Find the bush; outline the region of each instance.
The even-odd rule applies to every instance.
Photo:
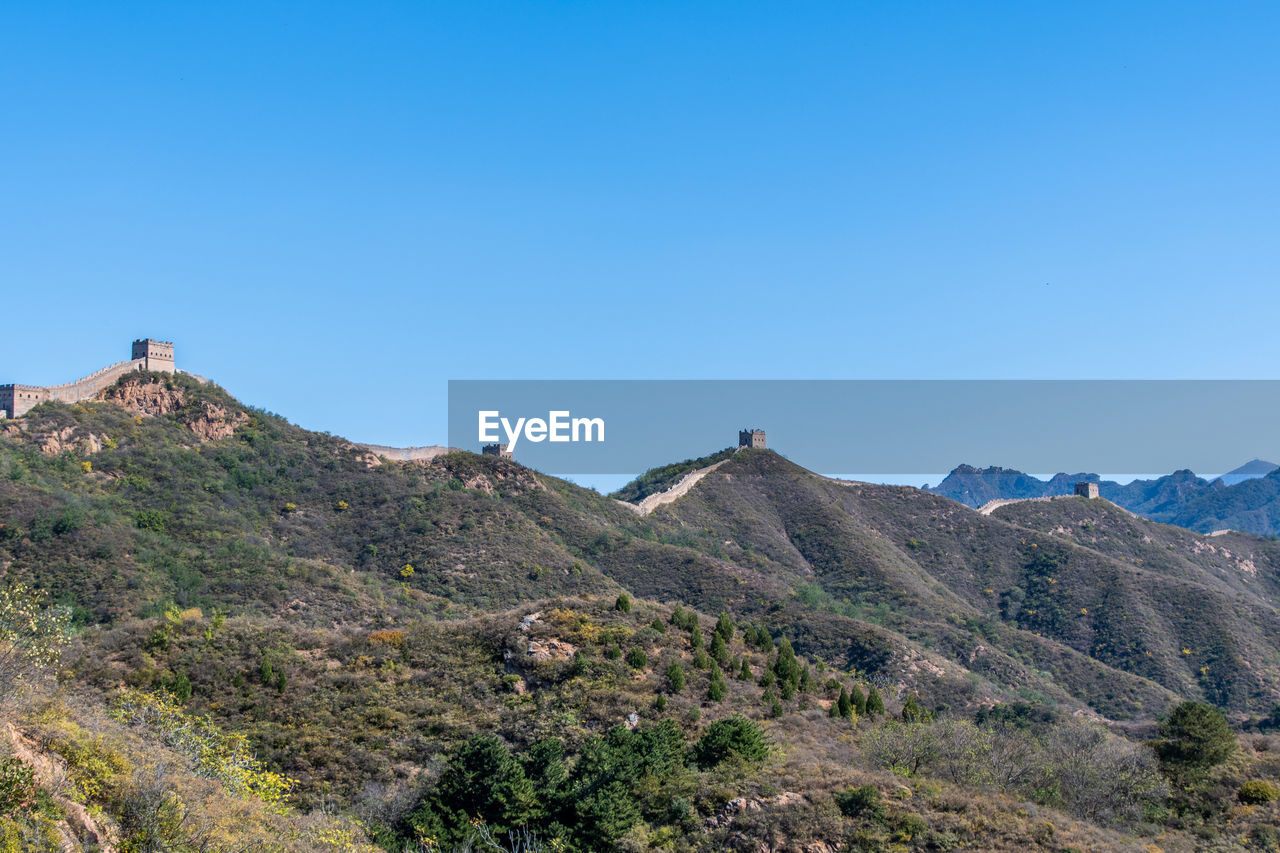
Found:
[[[852,818],[862,818],[873,821],[879,821],[886,815],[880,792],[873,785],[864,785],[859,787],[851,788],[835,795],[835,801],[842,814]]]
[[[629,613],[632,608],[632,601],[629,595],[624,592],[619,595],[615,601],[615,610],[624,613]]]
[[[639,647],[634,647],[628,652],[626,660],[628,664],[635,669],[643,669],[647,664],[647,656],[643,649]]]
[[[756,724],[740,714],[735,715],[715,722],[708,726],[694,748],[694,757],[700,767],[708,769],[717,765],[733,755],[750,762],[761,762],[769,755],[770,742]]]
[[[0,816],[15,815],[33,806],[38,792],[34,782],[34,768],[22,761],[13,757],[13,759],[0,759]]]
[[[167,529],[168,520],[165,513],[158,510],[140,510],[135,515],[135,525],[138,529],[149,530],[162,533]]]
[[[1238,799],[1242,802],[1248,804],[1263,804],[1272,802],[1280,798],[1280,788],[1268,781],[1259,779],[1245,782],[1240,787],[1237,793]]]

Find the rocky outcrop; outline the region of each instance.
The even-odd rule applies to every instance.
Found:
[[[544,640],[533,640],[528,643],[527,655],[530,660],[538,662],[553,661],[568,661],[572,659],[577,647],[567,642],[555,638]]]
[[[122,382],[106,390],[100,397],[103,401],[113,403],[144,417],[175,415],[200,439],[206,442],[227,438],[239,427],[248,422],[249,417],[244,411],[234,410],[206,399],[189,401],[185,390],[159,378]]]
[[[170,386],[161,380],[123,382],[109,388],[99,397],[104,401],[114,403],[141,416],[152,416],[172,414],[182,409],[186,402],[184,392],[179,388]]]
[[[203,399],[198,405],[198,413],[188,413],[184,420],[189,428],[204,441],[212,441],[226,438],[232,435],[236,429],[248,421],[248,415],[240,411],[231,411],[224,407]]]
[[[68,426],[61,429],[35,435],[34,438],[43,454],[49,456],[58,455],[65,452],[70,452],[80,455],[87,455],[98,452],[103,446],[103,441],[100,437],[92,433],[84,433],[74,426]]]
[[[711,829],[728,825],[738,816],[744,813],[759,811],[768,808],[784,808],[793,807],[804,802],[803,795],[793,792],[784,792],[773,797],[765,799],[740,797],[731,800],[722,807],[717,813],[706,819],[706,826]]]

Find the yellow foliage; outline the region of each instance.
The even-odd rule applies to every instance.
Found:
[[[83,472],[88,473],[92,472],[92,464],[90,460],[85,460],[80,463]]]
[[[583,643],[593,643],[598,641],[601,635],[601,628],[594,623],[589,615],[570,608],[555,608],[548,613],[547,621],[558,628],[570,638]]]
[[[372,631],[368,636],[370,642],[376,644],[380,644],[398,648],[403,647],[405,640],[405,635],[403,630],[395,629]]]
[[[76,723],[67,719],[57,718],[51,721],[45,735],[48,740],[50,749],[66,761],[71,777],[72,798],[86,805],[101,799],[132,771],[132,763],[108,744],[103,736],[88,733]],[[44,708],[44,714],[57,713],[54,706]]]
[[[168,694],[155,694],[126,689],[117,701],[112,715],[122,722],[146,728],[168,746],[186,755],[193,761],[197,774],[219,781],[230,793],[257,799],[280,810],[297,781],[264,768],[251,753],[247,739],[241,734],[224,732],[207,717],[187,713]]]

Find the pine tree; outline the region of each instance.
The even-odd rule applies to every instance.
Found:
[[[866,712],[869,717],[874,717],[885,712],[883,701],[877,689],[873,685],[868,692],[866,700]]]
[[[785,699],[789,699],[794,693],[799,684],[801,675],[801,669],[789,640],[784,637],[779,641],[778,652],[773,669],[778,681],[781,695]]]
[[[840,716],[850,720],[853,715],[853,704],[847,690],[842,687],[837,703]]]
[[[690,642],[692,650],[697,651],[704,648],[704,641],[699,627],[696,623],[690,634]]]
[[[748,681],[752,679],[752,672],[745,654],[741,659],[741,663],[738,678],[741,680]]]
[[[720,635],[726,643],[731,642],[734,633],[735,627],[727,612],[722,611],[719,616],[715,630],[716,634]]]
[[[855,683],[850,689],[850,698],[854,709],[858,715],[865,715],[867,712],[867,700],[858,686]]]
[[[729,656],[728,648],[722,635],[718,631],[713,634],[710,649],[710,656],[722,666],[728,666]]]
[[[667,669],[666,674],[670,690],[675,694],[683,690],[686,682],[684,669],[680,664],[672,662]]]
[[[713,664],[710,682],[708,692],[708,699],[714,702],[719,702],[724,698],[727,688],[723,677],[723,673],[718,665]]]

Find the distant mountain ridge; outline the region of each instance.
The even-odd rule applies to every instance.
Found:
[[[1135,513],[1160,522],[1174,524],[1205,533],[1223,529],[1233,529],[1264,536],[1280,535],[1280,466],[1260,459],[1255,459],[1213,480],[1206,480],[1186,468],[1152,480],[1135,480],[1125,484],[1103,479],[1093,473],[1057,474],[1046,481],[1020,471],[996,466],[981,468],[963,464],[954,469],[941,483],[926,490],[972,507],[979,507],[992,500],[1037,498],[1072,494],[1075,483],[1098,482],[1101,497]]]

